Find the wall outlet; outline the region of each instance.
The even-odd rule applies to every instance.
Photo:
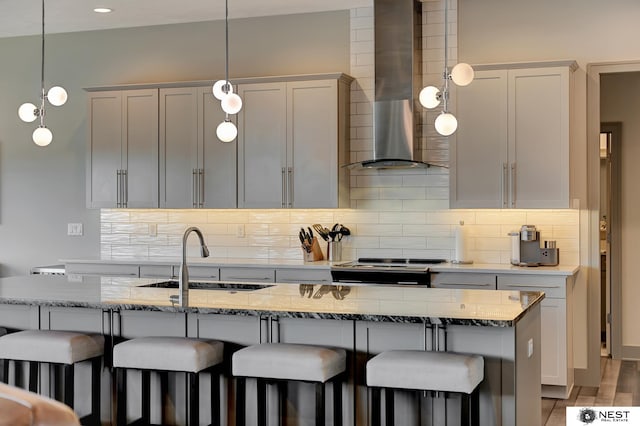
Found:
[[[533,355],[534,351],[534,343],[533,338],[532,338],[528,340],[528,343],[527,354],[530,359]]]
[[[83,234],[83,224],[81,223],[68,223],[67,234],[69,236],[82,236]]]
[[[245,228],[244,224],[238,224],[236,227],[236,237],[240,238],[244,238],[245,236]]]
[[[148,234],[153,237],[157,236],[157,224],[149,224],[148,227]]]

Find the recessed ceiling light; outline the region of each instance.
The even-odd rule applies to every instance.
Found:
[[[113,11],[113,9],[109,8],[102,7],[98,7],[93,9],[95,13],[109,13]]]

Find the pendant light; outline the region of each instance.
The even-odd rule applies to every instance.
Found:
[[[235,125],[230,119],[229,115],[238,113],[242,107],[242,99],[238,95],[234,93],[232,85],[229,81],[229,46],[228,23],[228,0],[225,0],[225,79],[217,81],[212,88],[213,95],[221,101],[221,106],[226,115],[225,120],[216,128],[216,134],[220,141],[225,142],[231,142],[237,137],[237,129]]]
[[[33,131],[32,138],[35,143],[40,146],[46,146],[50,144],[53,138],[53,134],[46,126],[44,122],[45,112],[45,99],[53,106],[60,106],[66,103],[68,96],[66,90],[59,86],[51,87],[48,92],[45,92],[44,83],[44,69],[45,47],[45,9],[44,0],[42,0],[42,22],[41,45],[41,102],[39,107],[31,103],[25,103],[20,106],[18,110],[18,114],[20,119],[26,122],[34,122],[39,116],[40,120],[40,126]]]
[[[444,0],[445,4],[445,29],[444,40],[445,44],[444,67],[443,77],[444,81],[444,86],[441,90],[434,86],[428,86],[422,89],[419,95],[419,101],[424,108],[431,109],[436,108],[442,101],[443,105],[443,110],[434,123],[436,131],[443,136],[448,136],[454,133],[457,128],[457,120],[455,116],[448,111],[449,91],[449,80],[453,81],[458,86],[466,86],[472,82],[474,77],[474,70],[469,64],[463,63],[459,63],[449,70],[448,65],[448,0]]]

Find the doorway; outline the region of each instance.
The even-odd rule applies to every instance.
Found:
[[[620,244],[621,235],[620,202],[620,185],[621,167],[620,162],[622,127],[622,122],[601,122],[599,145],[600,171],[599,248],[600,252],[600,304],[601,308],[600,323],[602,354],[616,358],[620,358],[621,346],[621,315]]]

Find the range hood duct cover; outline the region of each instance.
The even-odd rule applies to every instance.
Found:
[[[375,66],[374,88],[375,94],[373,106],[374,118],[374,126],[373,159],[347,165],[350,168],[424,168],[432,166],[444,166],[440,164],[428,164],[417,159],[416,134],[414,102],[422,85],[422,58],[421,3],[415,0],[374,0],[374,14]]]

